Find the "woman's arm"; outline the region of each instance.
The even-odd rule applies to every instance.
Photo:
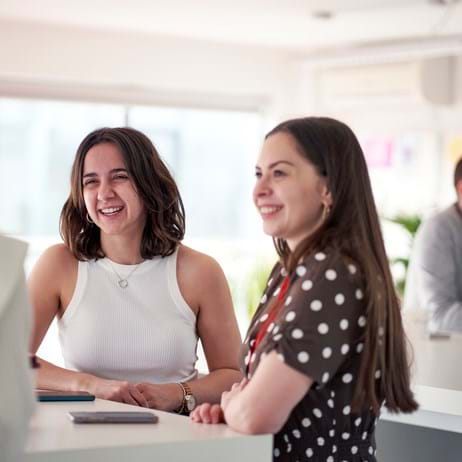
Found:
[[[205,255],[200,254],[195,263],[197,270],[191,276],[189,283],[189,293],[194,292],[191,298],[196,298],[196,305],[199,309],[197,316],[197,328],[203,347],[210,373],[204,377],[194,381],[189,384],[198,403],[206,402],[219,403],[222,392],[231,388],[232,384],[238,382],[243,378],[239,368],[239,354],[241,346],[241,340],[233,307],[230,291],[224,273],[216,261]]]
[[[230,389],[233,383],[238,382],[243,378],[239,370],[238,359],[241,343],[240,335],[234,313],[230,291],[222,270],[216,261],[209,257],[181,245],[179,253],[177,267],[178,283],[184,299],[197,315],[197,330],[203,346],[210,373],[202,378],[188,382],[197,404],[205,402],[218,403],[223,391]],[[166,410],[176,410],[182,405],[183,394],[179,384],[166,384],[162,385],[146,384],[137,385],[146,397],[151,407]]]
[[[72,297],[76,285],[78,263],[66,246],[62,244],[51,247],[44,252],[31,272],[28,282],[29,295],[33,309],[33,318],[34,322],[31,343],[31,352],[35,353],[39,347],[55,316],[62,315]],[[92,375],[59,367],[39,358],[40,367],[37,373],[36,387],[46,389],[72,391],[84,390],[94,394],[98,397],[138,405],[146,405],[145,399],[133,385],[123,382],[101,379]]]
[[[278,358],[274,350],[263,359],[262,359],[252,379],[242,387],[237,387],[233,390],[223,394],[222,407],[226,423],[232,428],[240,432],[249,434],[272,433],[277,433],[287,420],[292,410],[302,399],[311,387],[314,380],[287,365]]]
[[[244,380],[239,384],[233,385],[231,391],[223,393],[221,405],[213,405],[206,403],[195,409],[191,414],[191,419],[196,422],[203,423],[215,423],[226,422],[231,428],[242,433],[253,434],[277,433],[287,420],[292,410],[308,391],[313,381],[307,376],[297,371],[279,360],[274,350],[261,361],[254,375],[250,381]]]

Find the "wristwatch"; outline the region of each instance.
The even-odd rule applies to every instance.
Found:
[[[180,385],[182,389],[183,393],[183,401],[178,413],[191,412],[196,406],[196,400],[187,382],[178,382],[178,385]]]

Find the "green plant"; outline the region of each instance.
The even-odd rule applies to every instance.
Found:
[[[247,277],[248,282],[246,285],[245,293],[247,310],[249,316],[251,319],[259,304],[264,291],[266,287],[267,281],[273,265],[268,261],[259,259],[250,271]]]
[[[398,215],[395,217],[388,220],[401,226],[408,232],[412,239],[413,239],[422,221],[421,216],[417,215]]]
[[[422,222],[421,216],[417,215],[398,215],[387,220],[398,225],[404,229],[408,236],[410,250],[411,248],[417,231]],[[409,256],[404,257],[399,257],[390,259],[390,263],[392,266],[397,265],[402,265],[404,276],[396,279],[395,284],[398,291],[401,297],[404,293],[407,273],[409,265]]]

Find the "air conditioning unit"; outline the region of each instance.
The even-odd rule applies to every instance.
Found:
[[[455,57],[441,57],[410,62],[382,63],[324,69],[319,69],[317,75],[318,87],[318,101],[322,107],[329,110],[367,104],[378,104],[414,103],[423,102],[435,105],[449,105],[455,102]]]

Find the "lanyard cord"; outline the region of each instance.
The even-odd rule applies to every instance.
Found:
[[[268,328],[278,315],[288,290],[290,282],[289,276],[286,276],[283,281],[280,287],[280,290],[277,297],[277,301],[271,309],[266,320],[262,323],[255,337],[255,340],[252,347],[250,347],[250,358],[254,355],[256,350],[268,333]],[[247,366],[247,373],[249,369],[250,360]]]

